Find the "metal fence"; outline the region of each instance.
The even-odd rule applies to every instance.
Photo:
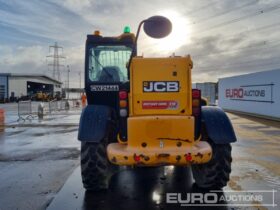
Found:
[[[38,116],[39,118],[49,114],[62,114],[64,110],[66,112],[68,112],[71,108],[71,110],[75,110],[80,109],[80,100],[76,99],[72,99],[68,100],[67,99],[63,99],[61,100],[53,100],[46,103],[41,102],[40,105],[38,102],[33,102],[30,100],[23,100],[18,102],[18,119],[17,121],[23,120],[23,121],[27,120],[31,120],[37,117]],[[40,106],[42,103],[41,107]]]
[[[18,104],[18,121],[23,120],[25,121],[27,119],[31,119],[33,118],[32,113],[32,107],[31,100],[26,100],[28,101],[19,101]]]
[[[70,108],[67,100],[66,99],[62,99],[61,101],[60,99],[59,107],[60,105],[59,110],[69,110],[69,108]]]
[[[58,101],[56,100],[51,100],[53,101],[49,101],[48,105],[49,103],[49,113],[51,113],[58,110]]]
[[[73,108],[80,108],[81,104],[81,99],[69,99],[69,104],[73,104],[70,106]]]
[[[64,99],[60,100],[53,100],[49,102],[49,113],[52,113],[64,110],[69,110],[70,106],[69,108],[69,104],[68,100]]]

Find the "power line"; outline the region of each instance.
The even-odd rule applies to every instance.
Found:
[[[273,27],[280,27],[280,22],[278,22],[268,25],[266,25],[261,27],[255,28],[253,28],[249,30],[243,31],[239,33],[233,34],[229,36],[226,37],[228,38],[235,37],[244,35],[245,34],[251,33],[257,31],[261,31],[261,30],[273,28],[274,29]],[[207,36],[203,36],[205,37],[201,37],[198,41],[195,42],[199,42],[199,41],[204,39],[209,37]]]
[[[195,25],[200,24],[206,21],[210,21],[208,20],[219,17],[237,10],[239,10],[252,5],[257,3],[260,0],[255,0],[253,1],[248,3],[241,6],[236,7],[229,10],[224,11],[220,13],[218,13],[214,15],[204,18],[201,19],[196,22],[192,23],[192,25]]]
[[[230,38],[241,36],[245,34],[251,33],[256,31],[260,31],[266,29],[273,28],[274,30],[276,26],[276,28],[279,27],[280,27],[280,22],[278,22],[273,24],[262,26],[264,27],[260,27],[258,28],[252,29],[249,31],[242,31],[244,32],[234,34],[230,36],[227,36],[227,41]],[[197,45],[200,41],[209,38],[206,36],[201,38],[194,43],[197,43]],[[266,42],[271,42],[269,41],[263,41]]]
[[[214,66],[210,66],[198,67],[198,69],[205,69],[210,71],[212,70],[223,69],[223,70],[235,68],[243,68],[247,66],[248,67],[247,65],[253,65],[250,67],[257,65],[257,67],[265,65],[280,65],[279,61],[279,57],[275,57],[273,58],[269,58],[269,60],[268,62],[268,58],[262,59],[253,60],[245,62],[234,63],[227,65],[226,66],[224,62],[222,68],[221,65]],[[257,63],[261,61],[265,61],[268,63]],[[279,62],[277,63],[273,63],[273,61]]]
[[[232,19],[233,20],[226,21],[222,23],[217,24],[211,27],[206,29],[207,30],[202,30],[198,33],[201,34],[214,29],[217,28],[228,25],[238,22],[239,22],[246,19],[256,16],[261,15],[265,13],[271,12],[276,10],[280,8],[280,4],[276,4],[278,5],[275,5],[271,7],[264,9],[261,10],[256,12],[245,15],[241,17]]]
[[[257,67],[257,69],[261,69],[258,67],[273,69],[280,68],[280,63],[266,63],[264,64],[259,64]],[[232,68],[237,68],[237,67],[231,67],[225,68],[217,67],[219,68],[214,68],[210,69],[212,68],[206,69],[210,72],[217,71],[215,72],[220,71],[226,71],[234,69]],[[238,67],[238,69],[239,70],[247,68],[245,69],[247,69],[256,67],[254,65],[250,65],[248,66],[242,66]],[[200,70],[200,68],[197,69]]]
[[[274,24],[267,25],[257,28],[255,28],[248,30],[238,33],[228,36],[226,37],[229,38],[241,36],[245,34],[252,33],[252,32],[261,31],[265,29],[269,29],[272,28],[274,29],[276,27],[280,27],[280,22],[276,22],[278,23],[272,23]],[[199,40],[202,40],[208,37],[206,35],[205,37],[201,37],[197,42],[199,42]]]
[[[272,47],[276,47],[279,45],[279,41],[263,40],[265,41],[262,41],[250,46],[238,48],[230,50],[227,50],[216,52],[206,54],[202,54],[192,55],[192,57],[204,57],[212,55],[216,55],[221,54],[228,53],[240,50],[253,48],[262,46],[271,45],[272,43],[276,44],[271,46]],[[280,23],[279,22],[263,26],[258,28],[252,29],[249,31],[242,31],[244,32],[234,34],[230,36],[227,36],[227,39],[234,37],[242,36],[242,35],[250,33],[257,31],[265,30],[271,28],[276,29],[274,28],[280,27]],[[207,38],[208,37],[205,37],[201,38],[195,43],[199,43],[201,39],[202,40]]]
[[[273,60],[279,61],[279,57],[272,57],[270,58],[259,59],[253,60],[248,61],[235,63],[227,64],[225,63],[227,62],[223,62],[223,66],[233,66],[237,65],[237,66],[241,64],[249,64],[253,63],[254,64],[260,61],[267,61],[268,59]],[[203,68],[208,68],[208,66],[204,66],[206,67],[200,67]],[[209,66],[212,67],[219,67],[217,66]]]
[[[186,14],[184,15],[192,15],[198,13],[198,11],[205,10],[205,9],[209,9],[209,7],[217,4],[221,2],[219,0],[215,0],[217,1],[211,2],[198,8],[194,9],[190,12],[189,12]]]
[[[262,41],[250,46],[242,47],[230,50],[225,50],[217,52],[216,52],[205,54],[192,55],[192,57],[200,58],[201,57],[207,57],[211,55],[216,55],[230,53],[235,52],[239,52],[240,50],[244,50],[248,49],[251,50],[255,48],[257,48],[261,46],[261,47],[263,46],[268,47],[267,45],[275,44],[269,47],[276,47],[280,45],[280,41],[276,41],[266,40],[264,41]],[[266,48],[265,48],[263,49],[268,49]]]

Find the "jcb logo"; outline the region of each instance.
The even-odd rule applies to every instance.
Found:
[[[179,90],[179,81],[144,81],[143,84],[143,92],[178,92]]]

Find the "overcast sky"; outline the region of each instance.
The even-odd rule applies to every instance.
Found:
[[[91,33],[98,28],[104,36],[118,36],[122,31],[124,26],[129,25],[132,31],[136,31],[138,23],[142,20],[156,14],[163,14],[173,22],[173,31],[170,36],[162,40],[149,39],[143,32],[140,36],[138,54],[146,56],[165,56],[173,54],[180,55],[191,55],[194,63],[193,76],[193,82],[217,81],[221,77],[280,68],[280,0],[169,0],[61,0],[0,0],[0,72],[32,73],[33,72],[51,75],[52,71],[48,69],[46,57],[49,53],[49,46],[55,42],[64,47],[64,54],[66,58],[63,64],[71,66],[71,77],[70,86],[79,87],[78,71],[84,71],[84,46],[86,35]],[[65,82],[66,72],[62,71],[62,80]]]

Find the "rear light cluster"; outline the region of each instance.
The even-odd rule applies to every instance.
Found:
[[[192,89],[192,115],[196,117],[198,117],[201,113],[201,91],[198,89]]]
[[[128,95],[127,91],[122,90],[120,91],[119,92],[119,101],[120,113],[120,117],[127,117],[128,113]]]

